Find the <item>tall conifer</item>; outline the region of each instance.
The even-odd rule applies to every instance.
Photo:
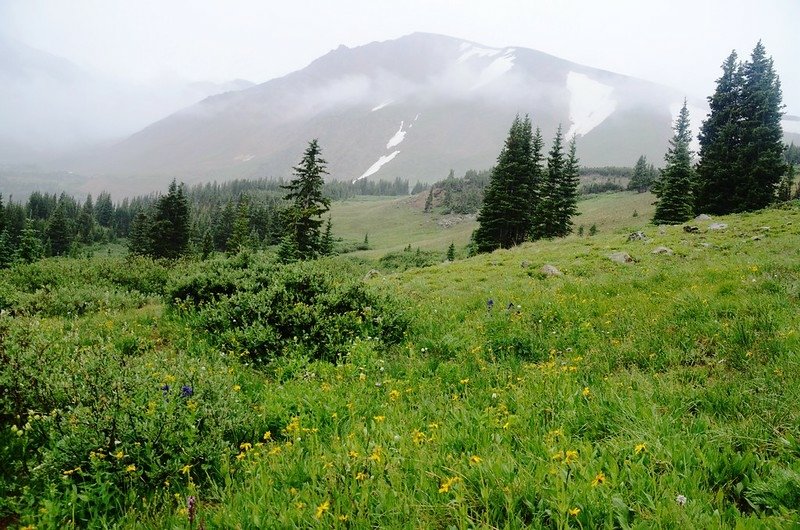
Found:
[[[691,192],[695,179],[695,173],[692,166],[692,153],[689,148],[691,137],[689,114],[685,100],[674,125],[674,135],[670,142],[670,147],[665,156],[666,165],[663,170],[658,189],[658,198],[653,222],[657,224],[679,224],[692,217],[692,197]]]

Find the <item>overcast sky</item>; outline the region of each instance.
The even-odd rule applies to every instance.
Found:
[[[782,79],[784,98],[789,113],[800,114],[800,0],[461,0],[335,0],[327,1],[217,0],[0,0],[0,32],[23,43],[67,58],[88,69],[146,82],[175,76],[189,80],[227,81],[238,77],[260,83],[306,66],[309,62],[341,44],[353,47],[373,41],[391,39],[417,31],[440,33],[497,47],[516,46],[540,50],[572,61],[654,81],[686,91],[689,96],[705,97],[713,91],[720,65],[733,48],[746,57],[761,38]]]

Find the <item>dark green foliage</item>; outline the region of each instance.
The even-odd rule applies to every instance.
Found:
[[[321,158],[321,150],[315,138],[309,144],[299,165],[294,168],[295,179],[283,188],[289,190],[284,200],[291,201],[291,205],[287,212],[287,233],[291,238],[297,250],[297,258],[303,260],[312,259],[320,255],[321,240],[320,229],[322,222],[321,215],[329,210],[330,200],[322,195],[322,190],[324,182],[323,177],[327,172],[325,167],[326,161]]]
[[[760,209],[774,201],[776,188],[785,171],[784,150],[780,121],[782,110],[780,82],[774,68],[772,59],[767,57],[764,47],[759,40],[748,62],[740,63],[734,50],[722,65],[723,75],[718,79],[716,91],[709,99],[711,112],[702,127],[700,135],[700,159],[695,196],[695,207],[697,211],[720,214]]]
[[[796,146],[793,141],[791,144],[786,147],[784,158],[787,164],[800,165],[800,146]]]
[[[4,229],[0,234],[0,270],[10,266],[13,262],[14,258],[14,249],[10,234],[8,229]]]
[[[128,240],[128,249],[131,254],[144,256],[149,255],[151,247],[151,225],[149,217],[143,210],[136,213],[132,223]]]
[[[294,239],[291,234],[286,234],[281,241],[277,253],[278,262],[286,264],[294,262],[298,260],[298,250]]]
[[[41,237],[33,227],[33,223],[31,219],[26,219],[25,226],[22,231],[19,243],[15,253],[14,260],[24,263],[31,263],[38,260],[44,256],[44,250]]]
[[[150,251],[147,253],[156,258],[176,259],[184,255],[188,251],[189,235],[189,208],[183,186],[178,186],[174,179],[170,185],[167,194],[160,197],[155,205],[150,225]]]
[[[333,255],[334,251],[334,240],[332,232],[332,223],[330,215],[327,220],[325,230],[322,236],[321,241],[320,248],[320,252],[322,256],[328,256]]]
[[[553,235],[556,237],[564,237],[572,232],[572,217],[578,214],[577,205],[577,201],[579,178],[579,171],[578,160],[576,152],[576,141],[574,136],[569,145],[569,149],[567,158],[558,182],[556,208],[555,207],[556,219],[556,230]]]
[[[114,209],[110,194],[106,192],[101,192],[98,197],[94,209],[94,213],[96,221],[102,228],[111,228],[114,217]]]
[[[347,352],[349,345],[357,338],[368,338],[383,345],[395,344],[402,339],[408,322],[394,301],[373,291],[362,282],[355,280],[339,267],[323,262],[298,263],[281,267],[264,266],[255,262],[218,262],[188,280],[181,280],[171,288],[168,295],[174,306],[187,314],[194,325],[208,332],[208,337],[222,348],[239,353],[259,363],[265,363],[288,354],[300,354],[316,359],[335,361]]]
[[[627,187],[628,191],[636,191],[639,193],[647,192],[651,187],[656,176],[655,174],[655,170],[652,165],[648,165],[646,158],[643,154],[637,161],[634,168],[633,175],[630,180]]]
[[[623,186],[611,180],[609,180],[602,182],[594,182],[582,185],[579,190],[580,195],[588,195],[622,191],[624,190]]]
[[[226,248],[229,253],[237,253],[243,248],[250,246],[254,243],[250,240],[250,224],[249,206],[247,199],[241,198],[237,207],[232,232],[227,242]]]
[[[780,202],[785,202],[790,200],[793,198],[793,194],[795,171],[794,165],[790,163],[787,167],[787,171],[781,179],[777,191],[777,200]]]
[[[54,212],[48,221],[46,235],[49,242],[50,251],[51,255],[57,256],[66,254],[69,249],[72,242],[72,231],[69,226],[70,224],[64,212],[63,206],[59,205]]]
[[[693,199],[691,191],[695,181],[695,173],[692,166],[691,153],[689,146],[691,138],[689,115],[685,100],[674,126],[674,135],[670,142],[670,147],[665,157],[666,165],[663,170],[657,191],[658,200],[656,206],[653,222],[657,224],[676,224],[684,222],[692,217],[693,207]]]
[[[479,227],[473,234],[473,238],[479,252],[487,252],[500,248],[508,248],[520,244],[528,238],[532,230],[535,208],[531,201],[532,192],[531,187],[535,172],[533,155],[531,123],[528,117],[523,120],[517,116],[510,129],[508,137],[498,159],[478,217]]]
[[[589,229],[588,234],[589,236],[593,236],[597,234],[598,230],[596,224],[593,223]]]
[[[562,182],[567,164],[564,158],[561,127],[559,126],[547,159],[547,169],[544,176],[541,194],[541,209],[538,236],[547,238],[558,237],[562,232],[562,217],[559,210],[561,204]]]
[[[484,198],[484,192],[491,179],[491,172],[485,171],[466,170],[464,177],[457,178],[451,173],[446,179],[433,184],[426,200],[425,211],[432,211],[435,206],[444,214],[459,214],[464,215],[477,213],[481,208]]]
[[[429,213],[432,209],[433,205],[433,194],[434,188],[432,187],[429,192],[424,206],[424,211],[425,213]]]
[[[449,261],[455,261],[455,246],[453,242],[452,241],[450,245],[448,248],[446,258]]]

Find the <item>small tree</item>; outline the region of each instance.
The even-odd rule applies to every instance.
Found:
[[[792,199],[792,194],[794,183],[795,170],[793,164],[789,164],[786,171],[779,184],[777,191],[777,200],[780,202],[786,202]]]
[[[65,214],[63,204],[59,204],[56,208],[53,214],[48,221],[46,232],[47,237],[50,243],[50,251],[52,255],[57,256],[63,255],[68,252],[72,241],[71,231],[69,227],[69,223]]]
[[[448,248],[446,258],[449,261],[455,261],[455,246],[453,242],[452,241],[450,245]]]
[[[134,217],[131,226],[128,241],[128,249],[131,254],[140,255],[150,255],[152,247],[150,238],[151,234],[151,230],[150,219],[146,212],[139,210]]]
[[[42,242],[33,225],[32,221],[29,217],[25,222],[24,228],[22,231],[20,241],[15,254],[15,261],[19,261],[25,263],[31,263],[42,258],[44,254],[44,250]]]
[[[332,223],[330,215],[327,220],[325,230],[322,237],[321,241],[320,250],[321,255],[326,256],[333,255],[334,251],[334,242],[332,232]]]
[[[640,156],[635,165],[633,175],[627,186],[627,190],[639,193],[643,193],[649,190],[652,184],[652,166],[648,166],[646,156]]]
[[[184,192],[183,185],[178,186],[174,178],[169,187],[167,195],[159,197],[154,209],[150,230],[150,253],[153,257],[173,259],[180,257],[185,254],[188,248],[190,234],[189,215],[189,206]]]
[[[433,203],[433,187],[431,187],[424,206],[424,211],[425,213],[429,213],[432,209]]]
[[[665,156],[666,166],[662,172],[661,180],[658,187],[658,199],[653,220],[654,224],[679,224],[691,218],[693,209],[693,201],[691,192],[695,179],[695,173],[692,167],[691,152],[689,148],[691,137],[689,117],[686,100],[683,105],[674,125],[674,135],[670,142],[670,147]]]
[[[330,200],[322,195],[324,180],[323,175],[328,174],[325,167],[326,161],[321,158],[321,150],[315,138],[309,144],[299,165],[293,168],[295,178],[283,188],[289,190],[284,200],[293,201],[286,215],[289,221],[288,234],[293,240],[294,246],[297,250],[297,258],[302,260],[315,258],[320,255],[321,245],[320,228],[323,222],[321,218],[322,214],[328,211],[330,206]]]

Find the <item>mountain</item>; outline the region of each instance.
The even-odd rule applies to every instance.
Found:
[[[104,143],[115,143],[152,122],[199,101],[210,95],[250,87],[252,83],[242,80],[219,84],[211,83],[190,83],[177,79],[161,79],[149,84],[135,84],[101,75],[82,68],[66,59],[28,46],[19,42],[0,37],[0,101],[14,103],[0,105],[0,164],[22,164],[50,162],[58,155]]]
[[[318,137],[332,178],[344,179],[405,177],[414,180],[432,181],[444,177],[452,167],[458,174],[469,168],[488,168],[494,163],[514,115],[529,113],[549,141],[560,123],[567,136],[577,134],[580,160],[585,165],[632,165],[641,153],[658,164],[667,148],[673,119],[685,98],[682,92],[638,79],[569,62],[535,50],[514,47],[495,48],[441,35],[416,33],[398,39],[351,48],[340,46],[301,70],[246,89],[213,96],[157,122],[108,149],[97,152],[71,169],[90,173],[107,183],[110,176],[126,177],[113,187],[139,185],[130,176],[178,177],[188,182],[235,177],[289,176],[309,140]],[[704,101],[690,99],[690,113],[696,130],[706,114]]]

